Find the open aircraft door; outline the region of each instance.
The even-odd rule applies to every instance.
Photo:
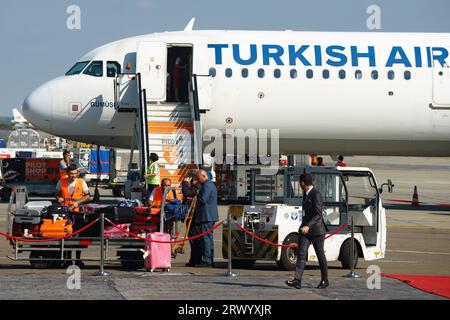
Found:
[[[151,42],[148,41],[144,42],[138,42],[136,62],[137,67],[136,72],[141,74],[142,89],[146,89],[147,101],[152,101],[157,102],[166,101],[167,75],[167,44],[164,42]]]

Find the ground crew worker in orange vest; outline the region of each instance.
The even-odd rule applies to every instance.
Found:
[[[70,210],[78,212],[80,205],[90,200],[89,188],[84,180],[78,177],[79,173],[77,169],[76,165],[72,164],[66,170],[68,178],[63,178],[59,180],[56,187],[57,201],[62,205],[69,207]]]
[[[171,181],[169,178],[165,178],[161,181],[161,185],[153,189],[152,193],[150,194],[149,201],[149,206],[152,207],[157,208],[161,207],[163,198],[163,193],[165,188],[167,188],[171,187]],[[171,191],[173,192],[168,192],[166,196],[166,200],[168,201],[172,199],[176,199],[176,194],[174,190]]]
[[[67,169],[67,174],[68,178],[63,178],[57,183],[56,190],[56,196],[57,200],[61,205],[66,206],[72,211],[78,212],[80,205],[90,200],[89,188],[84,180],[78,177],[79,173],[77,169],[76,165],[72,164]],[[84,264],[81,260],[81,251],[76,251],[76,260],[75,264],[81,268],[83,268]],[[73,262],[71,261],[72,255],[69,250],[66,257],[68,260],[64,265],[67,269]],[[78,223],[75,215],[75,223]],[[74,227],[75,230],[79,228]]]
[[[60,176],[61,180],[63,178],[67,178],[67,169],[70,165],[70,153],[68,150],[64,150],[63,153],[63,158],[60,162],[59,166]]]

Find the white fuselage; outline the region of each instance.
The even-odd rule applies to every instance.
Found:
[[[450,156],[450,70],[447,64],[450,47],[450,35],[431,33],[375,33],[220,31],[188,31],[159,33],[121,40],[101,47],[85,55],[78,61],[104,61],[103,69],[109,60],[121,63],[123,73],[141,71],[135,68],[139,42],[163,42],[169,46],[186,45],[192,46],[192,74],[210,75],[207,88],[202,93],[208,100],[208,111],[201,114],[203,129],[279,129],[281,153],[403,155],[432,156]],[[60,77],[41,86],[28,96],[23,105],[24,116],[39,129],[68,139],[107,146],[126,148],[131,146],[133,119],[132,113],[118,113],[114,107],[114,78],[103,73],[102,77],[80,74]],[[81,106],[80,110],[70,109],[74,102]],[[159,104],[166,101],[155,99]],[[125,70],[127,64],[132,67]]]

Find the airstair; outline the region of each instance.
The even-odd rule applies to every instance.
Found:
[[[133,130],[134,129],[131,153],[134,149],[139,151],[139,177],[131,172],[131,162],[129,169],[129,180],[134,181],[134,187],[142,182],[150,162],[150,153],[156,153],[159,157],[161,179],[169,178],[179,193],[181,182],[188,177],[190,173],[202,166],[202,134],[195,74],[190,83],[190,97],[189,102],[162,102],[147,101],[147,88],[142,88],[141,74],[134,74],[118,75],[115,80],[115,105],[117,112],[130,112],[135,114]]]

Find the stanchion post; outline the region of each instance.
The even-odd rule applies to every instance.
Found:
[[[228,211],[227,221],[228,229],[228,271],[223,275],[230,277],[236,277],[240,274],[237,273],[232,271],[232,246],[231,241],[232,243],[232,238],[231,223],[232,225],[231,210],[229,206]]]
[[[100,237],[101,241],[100,246],[101,253],[100,254],[100,270],[95,273],[96,276],[106,276],[110,275],[104,270],[104,267],[105,249],[104,246],[105,242],[104,235],[105,215],[104,213],[101,213],[100,220]]]
[[[351,264],[351,268],[349,273],[344,276],[344,277],[351,278],[360,278],[361,276],[354,271],[354,263],[355,247],[354,232],[354,217],[352,214],[351,221],[351,258],[350,260]]]

